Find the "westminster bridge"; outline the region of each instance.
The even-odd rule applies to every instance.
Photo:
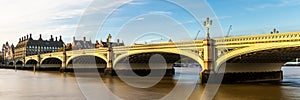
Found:
[[[226,70],[223,73],[230,75],[236,76],[235,73],[238,73],[240,77],[247,76],[255,77],[250,79],[257,79],[257,76],[264,79],[277,80],[282,80],[282,73],[281,68],[283,64],[289,61],[292,61],[298,57],[300,57],[300,32],[285,32],[287,33],[269,34],[265,34],[249,36],[240,36],[224,38],[219,38],[189,41],[179,42],[170,42],[151,44],[146,44],[105,48],[101,48],[78,50],[59,52],[36,55],[28,56],[23,59],[19,59],[11,60],[9,64],[16,67],[34,67],[39,68],[58,67],[62,70],[70,68],[86,68],[85,64],[96,64],[97,68],[104,68],[109,72],[113,70],[126,70],[127,67],[123,67],[121,65],[129,62],[132,69],[147,69],[149,64],[149,60],[154,54],[159,54],[164,58],[167,65],[167,69],[172,69],[175,62],[184,62],[183,59],[188,59],[186,62],[191,62],[198,63],[203,70],[199,72],[202,78],[207,78],[208,72],[219,72],[222,68]],[[229,80],[234,78],[228,78]]]

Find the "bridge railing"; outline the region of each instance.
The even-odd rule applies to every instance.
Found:
[[[129,46],[125,46],[113,47],[114,51],[120,51],[137,50],[154,49],[167,49],[171,48],[188,49],[193,49],[197,48],[198,49],[202,48],[203,44],[203,41],[201,40],[195,40],[197,41],[192,41],[176,42],[166,42],[162,43],[148,44],[141,44]]]
[[[247,44],[251,43],[255,44],[253,43],[268,42],[278,42],[287,41],[285,42],[290,41],[299,41],[300,39],[300,32],[288,32],[284,33],[268,34],[259,35],[249,36],[241,36],[228,38],[224,38],[214,39],[216,40],[216,44],[219,45],[226,44],[224,45],[229,44],[242,44],[247,43]]]
[[[66,55],[80,54],[84,54],[99,53],[106,53],[108,49],[109,48],[92,48],[94,49],[89,49],[75,50],[65,52],[68,54]]]
[[[86,49],[78,50],[66,51],[67,55],[79,54],[83,54],[98,53],[107,53],[107,49],[109,48],[95,48],[93,49]],[[52,52],[54,53],[49,53],[41,54],[42,59],[44,56],[62,56],[63,54],[63,52]],[[27,56],[27,58],[34,58],[38,56],[36,55],[30,55],[32,56]]]

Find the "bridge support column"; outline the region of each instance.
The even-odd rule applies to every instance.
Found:
[[[62,66],[61,64],[60,72],[64,72],[65,71],[67,66],[66,67],[67,63],[66,65],[67,57],[67,55],[65,50],[64,49],[63,53]]]
[[[38,60],[37,65],[33,67],[37,67],[33,69],[38,70],[39,70],[39,69],[41,66],[41,58],[40,54],[37,56]]]
[[[26,62],[25,57],[21,60],[23,60],[22,67],[25,68],[26,64],[25,60]]]
[[[209,37],[207,38],[203,41],[204,52],[203,50],[204,56],[203,55],[204,60],[203,71],[200,73],[201,83],[206,83],[208,79],[211,72],[215,73],[214,65],[215,61],[216,55],[217,54],[215,48],[216,50],[215,46],[215,42],[212,38],[211,40]]]
[[[107,58],[108,60],[107,65],[105,71],[104,70],[105,75],[115,75],[115,71],[113,69],[113,50],[111,44],[109,44],[109,46],[107,54]]]

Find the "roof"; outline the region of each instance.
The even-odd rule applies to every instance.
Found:
[[[15,48],[17,48],[15,49],[27,46],[38,46],[53,47],[62,47],[64,43],[63,41],[49,41],[45,40],[47,41],[41,40],[27,40],[19,42]]]

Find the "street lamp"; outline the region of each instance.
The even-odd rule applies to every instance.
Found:
[[[278,33],[279,33],[279,32],[275,27],[272,32],[271,30],[271,34],[275,33],[273,34]]]
[[[208,17],[207,16],[206,21],[205,20],[203,24],[207,31],[206,35],[206,39],[209,39],[210,38],[209,33],[210,28],[212,25],[212,20],[208,19],[210,18]]]

